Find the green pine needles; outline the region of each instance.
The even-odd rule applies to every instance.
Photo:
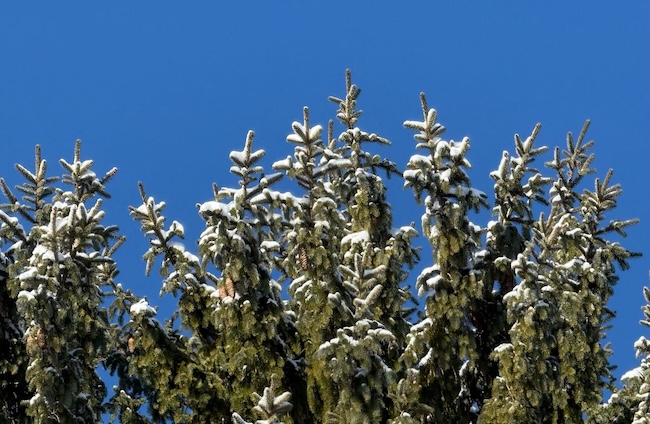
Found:
[[[414,153],[404,168],[381,155],[390,141],[359,126],[363,112],[356,107],[361,92],[347,71],[344,96],[328,98],[339,108],[326,127],[314,124],[307,107],[286,138],[293,152],[267,166],[265,151],[254,147],[254,132],[248,132],[243,149],[230,152],[233,186],[213,186],[212,199],[196,205],[206,227],[187,248],[183,240],[189,236],[180,221],[165,219],[165,202],[150,197],[140,182],[141,204],[129,209],[150,244],[143,256],[146,274],[159,271],[162,296],[175,296],[178,310],[165,321],[133,285],[117,281],[118,267],[112,256],[125,240],[116,227],[104,223],[103,203],[116,168],[99,177],[77,141],[72,161],[61,160],[62,178],[51,176],[37,146],[34,170],[15,165],[25,182],[17,187],[21,198],[0,178],[0,188],[8,201],[0,206],[0,421],[12,423],[85,423],[105,421],[128,423],[402,423],[650,423],[650,342],[642,336],[634,345],[642,364],[622,377],[623,389],[614,387],[608,347],[602,343],[614,312],[607,307],[620,273],[635,255],[617,241],[637,221],[616,219],[616,204],[622,188],[612,182],[612,171],[594,179],[592,141],[586,141],[587,122],[576,139],[569,133],[565,149],[537,146],[539,124],[525,140],[515,135],[514,152],[505,151],[491,176],[495,187],[492,197],[474,187],[468,175],[470,139],[446,140],[436,112],[421,94],[422,120],[407,120],[403,126],[415,132]],[[401,179],[420,207],[420,225],[394,222],[410,213],[390,204],[386,178]],[[418,245],[423,238],[432,246],[432,257],[421,257]],[[114,376],[115,386],[109,389],[98,373],[104,369]],[[477,212],[492,209],[490,222],[475,223]],[[650,291],[646,292],[645,324],[650,323]],[[422,271],[416,276],[411,270],[420,262]],[[603,400],[603,390],[614,392],[609,400]],[[533,166],[544,159],[542,170]]]

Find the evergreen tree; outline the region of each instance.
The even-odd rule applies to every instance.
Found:
[[[25,377],[28,361],[25,350],[24,335],[24,323],[18,311],[16,299],[16,293],[17,289],[10,279],[10,267],[13,255],[11,247],[8,252],[0,252],[0,397],[2,403],[0,407],[0,417],[4,422],[13,423],[28,422],[25,405],[21,401],[31,397]],[[18,218],[11,216],[0,210],[0,218],[2,222],[0,229],[0,239],[3,245],[7,243],[11,245],[20,241],[20,236],[24,237],[24,231],[19,223]],[[11,193],[3,180],[0,180],[4,193]]]
[[[271,386],[265,388],[263,395],[254,394],[258,404],[253,408],[253,412],[263,417],[262,421],[257,419],[256,424],[285,424],[278,420],[278,418],[292,410],[293,406],[289,401],[292,395],[288,392],[284,392],[277,397],[275,393],[277,388],[277,377],[274,373],[271,378]],[[236,424],[253,424],[247,422],[237,413],[233,413],[233,422]]]
[[[116,173],[115,167],[99,179],[92,170],[93,160],[81,160],[80,144],[77,140],[72,162],[60,161],[65,173],[61,181],[70,188],[66,190],[51,185],[58,179],[46,176],[47,162],[40,157],[40,147],[36,148],[36,164],[33,172],[20,165],[15,166],[27,181],[17,189],[25,194],[22,204],[2,181],[2,189],[10,203],[2,208],[18,214],[29,227],[28,231],[20,223],[18,217],[2,212],[3,240],[14,242],[2,259],[10,264],[3,269],[3,299],[13,317],[8,334],[11,345],[8,351],[18,358],[13,364],[3,361],[3,369],[13,374],[6,382],[15,382],[16,390],[13,395],[21,395],[20,405],[14,397],[4,411],[8,419],[39,423],[62,422],[98,422],[106,392],[105,385],[97,374],[97,367],[115,345],[114,329],[110,326],[108,312],[103,303],[106,288],[110,291],[113,276],[107,272],[113,263],[111,256],[122,240],[116,233],[117,227],[103,225],[102,201],[98,196],[109,197],[104,186]],[[29,399],[25,397],[23,382],[28,383]],[[15,343],[15,337],[20,334],[24,344]]]
[[[614,392],[606,403],[600,405],[589,418],[588,423],[593,424],[618,423],[645,424],[650,423],[650,340],[642,336],[634,344],[637,357],[642,357],[641,365],[627,372],[620,378],[624,385],[622,389]],[[650,290],[646,286],[643,292],[647,303],[643,307],[644,318],[640,323],[646,327],[650,327]]]
[[[594,192],[586,189],[579,193],[580,184],[585,176],[594,172],[591,166],[594,156],[587,152],[594,142],[584,142],[588,121],[576,142],[569,132],[566,149],[562,153],[556,148],[553,160],[545,164],[557,173],[550,190],[550,210],[547,218],[543,212],[531,226],[530,239],[523,238],[525,248],[514,260],[504,256],[494,261],[502,267],[510,267],[521,282],[504,297],[507,309],[510,341],[497,346],[493,354],[499,365],[499,375],[494,384],[491,398],[487,401],[481,421],[499,423],[512,419],[544,423],[568,423],[582,421],[582,416],[601,401],[602,389],[610,386],[609,348],[601,346],[605,323],[614,315],[606,306],[618,278],[615,273],[615,262],[626,270],[628,258],[635,255],[605,237],[613,231],[625,235],[623,230],[637,220],[613,220],[604,225],[605,214],[616,208],[616,199],[621,193],[620,185],[610,185],[612,173],[608,172],[603,182],[596,178]],[[508,161],[505,153],[497,178],[507,177],[526,161]],[[521,192],[534,195],[530,187],[522,187]],[[528,235],[528,223],[524,221],[523,236]],[[543,181],[536,174],[531,181]]]
[[[107,416],[111,422],[134,423],[203,422],[266,423],[579,423],[646,423],[649,415],[650,342],[643,337],[634,345],[642,365],[623,375],[623,389],[614,390],[608,346],[603,344],[608,322],[615,314],[607,306],[621,271],[635,255],[615,240],[637,221],[615,218],[621,187],[612,183],[612,170],[590,185],[587,177],[594,174],[592,142],[585,142],[587,124],[575,141],[570,133],[564,150],[556,149],[542,171],[533,166],[548,150],[537,144],[539,124],[525,140],[516,135],[514,153],[503,152],[498,168],[490,174],[494,182],[493,218],[483,226],[474,224],[472,214],[488,208],[487,195],[473,187],[469,177],[469,139],[446,141],[436,113],[421,94],[422,120],[406,120],[404,126],[415,131],[416,149],[402,173],[394,162],[373,152],[375,146],[390,146],[390,141],[358,126],[362,113],[357,107],[360,91],[346,72],[345,96],[328,98],[339,107],[327,130],[312,124],[307,107],[287,138],[294,154],[272,163],[273,173],[264,174],[265,151],[253,149],[254,133],[249,131],[242,150],[230,152],[231,172],[240,179],[234,188],[213,186],[213,199],[196,205],[206,227],[197,238],[197,252],[184,246],[185,229],[179,221],[166,222],[165,202],[157,201],[139,184],[142,203],[129,209],[150,243],[144,255],[146,275],[157,267],[162,278],[161,295],[177,297],[177,308],[171,317],[160,317],[156,307],[118,282],[118,265],[111,256],[124,240],[115,227],[103,225],[102,198],[109,197],[105,186],[117,170],[97,178],[91,160],[82,160],[78,141],[71,162],[61,160],[64,178],[49,177],[38,146],[34,171],[15,165],[26,182],[16,188],[25,195],[20,200],[0,178],[7,203],[0,205],[0,421],[9,423],[96,422]],[[418,276],[409,277],[409,271],[419,259],[415,225],[395,226],[384,175],[404,181],[422,207],[421,230],[434,252]],[[97,368],[104,367],[118,379],[110,396]],[[650,290],[645,290],[644,324],[650,326]],[[284,176],[295,186],[287,192],[275,190]],[[416,316],[406,305],[419,299],[424,305]],[[603,389],[615,392],[607,402],[601,400]],[[407,286],[414,279],[417,296]]]
[[[389,393],[396,377],[395,368],[410,325],[405,318],[404,302],[410,299],[410,294],[401,287],[406,277],[405,266],[413,266],[417,256],[410,239],[418,233],[410,226],[392,229],[391,206],[387,203],[385,186],[377,171],[384,168],[388,176],[399,173],[394,163],[364,150],[365,145],[372,143],[388,145],[389,141],[372,133],[368,133],[355,126],[362,112],[355,109],[360,90],[352,83],[349,70],[346,76],[346,95],[344,99],[329,98],[340,106],[336,117],[346,128],[336,140],[330,135],[329,150],[337,154],[337,162],[341,165],[328,177],[340,203],[343,215],[346,219],[345,235],[341,241],[339,269],[345,286],[354,296],[353,307],[354,324],[339,329],[335,338],[321,345],[318,356],[326,359],[331,377],[340,393],[336,408],[330,415],[330,421],[347,422],[385,422],[389,415],[392,402]]]
[[[386,187],[378,172],[383,170],[388,178],[402,176],[396,165],[389,160],[365,150],[365,146],[373,144],[390,145],[388,140],[373,133],[368,133],[355,126],[363,111],[356,110],[356,102],[361,90],[351,83],[351,74],[349,69],[346,74],[346,95],[344,99],[333,97],[328,98],[338,104],[337,119],[346,127],[336,140],[330,135],[329,150],[337,153],[342,160],[341,165],[329,178],[342,206],[342,211],[346,219],[346,235],[342,242],[340,256],[342,260],[341,270],[348,278],[344,277],[352,291],[359,299],[355,304],[356,309],[363,309],[367,315],[380,323],[394,334],[398,346],[403,346],[410,325],[405,316],[412,311],[404,309],[404,302],[411,300],[411,294],[402,286],[408,274],[404,267],[412,268],[418,258],[417,249],[412,246],[412,238],[418,234],[412,226],[393,227],[392,208],[387,199]],[[371,304],[362,302],[374,290],[378,290],[377,299]],[[334,128],[330,120],[330,134]]]
[[[353,323],[354,294],[345,285],[339,269],[340,259],[338,252],[344,235],[345,221],[334,188],[327,179],[327,174],[340,167],[341,163],[322,141],[322,125],[310,126],[308,109],[305,107],[303,123],[293,122],[293,133],[286,138],[288,142],[296,144],[293,156],[274,163],[272,168],[284,171],[306,191],[305,196],[292,201],[288,228],[281,237],[284,253],[281,269],[291,281],[289,291],[291,298],[289,306],[295,315],[299,341],[298,352],[304,355],[308,392],[308,402],[315,417],[323,422],[327,420],[328,413],[334,410],[338,402],[339,392],[336,382],[331,380],[328,365],[324,357],[317,355],[321,346],[336,336],[338,330]]]
[[[470,165],[465,156],[469,148],[469,138],[464,138],[461,142],[447,141],[440,137],[446,129],[436,121],[437,111],[428,108],[425,96],[421,94],[423,121],[405,121],[404,126],[418,131],[416,148],[426,150],[427,155],[412,155],[404,174],[405,186],[412,187],[417,201],[424,204],[425,212],[422,218],[422,231],[433,247],[434,264],[424,269],[417,279],[418,294],[425,297],[424,318],[412,328],[403,359],[408,370],[401,382],[402,399],[410,392],[416,391],[417,395],[401,406],[401,422],[410,422],[410,417],[435,422],[468,422],[474,411],[467,382],[468,373],[477,358],[475,327],[469,318],[469,308],[482,293],[481,274],[477,267],[479,261],[481,228],[469,220],[468,213],[486,206],[486,195],[471,187],[469,178],[465,171]],[[407,386],[415,384],[415,388]]]
[[[231,153],[231,172],[241,177],[238,189],[214,187],[214,200],[197,205],[207,227],[198,240],[200,257],[191,253],[176,239],[184,237],[184,228],[176,220],[167,228],[162,212],[165,205],[146,195],[142,184],[140,190],[143,203],[138,207],[131,207],[131,215],[142,224],[142,229],[150,239],[151,248],[144,255],[149,273],[157,256],[162,256],[161,272],[165,279],[160,293],[180,293],[177,316],[182,320],[180,330],[189,332],[190,338],[185,337],[169,322],[166,329],[146,317],[156,314],[147,304],[131,306],[132,328],[137,348],[129,361],[134,373],[140,374],[151,388],[149,400],[155,417],[180,421],[203,422],[207,416],[212,420],[225,419],[234,411],[249,415],[255,405],[250,402],[251,393],[264,385],[271,373],[283,378],[286,369],[292,383],[301,378],[301,370],[292,357],[287,342],[292,325],[291,316],[285,313],[279,286],[271,276],[278,248],[277,233],[286,224],[272,213],[281,194],[268,188],[280,178],[279,174],[264,176],[261,167],[255,165],[264,155],[264,150],[252,150],[253,133],[249,132],[243,151]],[[167,366],[151,368],[154,363]]]
[[[349,70],[346,75],[346,96],[342,99],[330,97],[339,107],[337,118],[346,128],[337,138],[333,138],[333,124],[330,120],[327,144],[321,140],[322,126],[310,127],[308,109],[304,110],[304,123],[293,123],[294,132],[286,140],[297,145],[294,156],[275,163],[274,168],[284,171],[307,191],[299,207],[292,209],[292,228],[286,240],[287,255],[283,264],[288,276],[293,279],[289,291],[294,296],[290,304],[296,314],[296,323],[301,339],[309,341],[304,348],[311,408],[315,416],[329,422],[382,422],[388,418],[391,401],[388,395],[395,376],[393,371],[409,326],[402,308],[411,295],[401,286],[406,277],[404,266],[413,266],[416,256],[410,240],[416,233],[412,227],[392,228],[391,208],[386,199],[386,189],[377,171],[384,170],[390,175],[399,173],[394,163],[364,150],[368,143],[389,144],[388,140],[360,129],[356,124],[362,112],[355,108],[360,91],[352,82]]]
[[[515,287],[515,276],[513,270],[506,265],[524,251],[524,240],[530,239],[534,203],[547,204],[544,194],[543,187],[549,183],[550,179],[542,176],[536,169],[531,167],[537,156],[546,151],[546,147],[534,148],[534,142],[541,127],[537,125],[530,136],[524,141],[515,134],[515,156],[511,156],[508,152],[504,152],[498,169],[490,174],[495,181],[494,190],[495,202],[492,212],[496,219],[487,223],[485,249],[477,255],[477,268],[482,272],[482,293],[469,308],[469,318],[474,326],[477,355],[475,360],[467,370],[469,401],[472,405],[473,422],[481,412],[485,401],[491,392],[494,380],[498,375],[498,368],[491,356],[496,347],[509,341],[507,318],[507,307],[503,299]]]

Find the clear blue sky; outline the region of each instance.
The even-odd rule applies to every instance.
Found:
[[[97,173],[117,166],[120,173],[109,189],[114,198],[106,203],[106,223],[119,225],[129,240],[118,255],[122,283],[160,306],[170,305],[157,297],[160,278],[145,278],[141,257],[148,245],[128,215],[127,205],[138,205],[137,181],[142,179],[149,193],[168,203],[167,216],[185,223],[190,247],[202,228],[194,204],[211,199],[211,184],[236,185],[236,177],[229,174],[228,151],[242,148],[247,130],[256,130],[256,147],[267,149],[267,165],[292,153],[285,139],[292,121],[301,119],[303,105],[311,106],[313,122],[325,124],[334,114],[335,106],[326,100],[328,95],[343,95],[344,69],[352,68],[354,80],[363,90],[359,105],[366,113],[359,123],[364,130],[388,137],[394,146],[377,151],[403,167],[415,148],[411,132],[401,127],[403,120],[420,118],[419,91],[426,91],[430,106],[437,108],[449,138],[471,137],[472,184],[491,195],[492,181],[487,174],[497,166],[503,149],[512,149],[513,133],[528,135],[537,121],[542,123],[541,144],[564,145],[566,131],[578,132],[586,118],[593,120],[589,136],[596,140],[596,166],[601,177],[610,166],[615,170],[614,180],[624,187],[617,218],[639,217],[642,221],[624,242],[629,249],[649,253],[645,236],[649,234],[650,208],[647,189],[650,86],[649,27],[650,3],[564,2],[409,2],[351,1],[305,2],[73,2],[4,2],[0,7],[0,174],[13,184],[20,182],[12,164],[32,165],[34,144],[41,144],[52,174],[61,175],[58,158],[71,158],[75,138],[83,139],[82,155],[95,160]],[[643,285],[648,283],[648,258],[635,259],[632,270],[623,274],[611,306],[619,312],[611,336],[619,375],[636,364],[631,344],[642,334],[650,336],[640,325]],[[392,186],[396,226],[419,220],[420,213],[408,193]],[[425,256],[418,270],[431,263]]]

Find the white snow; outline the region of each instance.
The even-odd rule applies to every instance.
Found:
[[[411,327],[411,332],[413,333],[420,332],[433,325],[433,321],[429,318],[425,318],[425,319]]]
[[[322,130],[323,129],[321,125],[317,125],[310,128],[309,133],[309,139],[311,140],[315,140],[321,136]]]
[[[265,188],[261,193],[257,195],[250,199],[250,204],[256,204],[272,202],[282,202],[287,204],[291,206],[299,204],[305,204],[309,200],[307,199],[295,197],[292,193],[288,192],[278,192],[269,190]]]
[[[405,127],[419,130],[423,132],[426,130],[426,122],[416,121],[412,120],[408,120],[403,123]]]
[[[85,160],[81,162],[79,161],[75,162],[75,168],[77,165],[80,169],[85,170],[86,170],[92,166],[94,162],[92,161],[94,160]]]
[[[216,201],[209,201],[200,205],[199,210],[199,214],[204,214],[208,212],[220,214],[229,213],[233,206],[232,203],[228,204]]]
[[[198,257],[192,253],[188,251],[184,251],[183,254],[183,255],[189,263],[193,265],[197,265],[200,264],[200,261]]]
[[[57,217],[55,221],[55,231],[59,231],[69,225],[69,217]]]
[[[421,359],[418,364],[419,367],[425,366],[431,359],[433,355],[433,348],[430,348],[426,355],[422,358]]]
[[[345,158],[339,158],[335,159],[331,159],[326,161],[323,165],[319,166],[314,169],[314,175],[319,175],[323,173],[327,172],[333,169],[349,168],[352,167],[352,163],[349,159]]]
[[[497,353],[505,351],[510,349],[514,346],[510,343],[503,343],[494,348],[494,352],[498,352]]]
[[[29,291],[25,290],[21,290],[18,295],[18,299],[26,299],[27,302],[34,302],[36,301],[35,294],[34,290]]]
[[[624,383],[632,379],[641,378],[643,378],[644,373],[642,367],[641,368],[640,366],[628,371],[624,374],[623,375],[620,380]]]
[[[450,156],[454,159],[458,157],[462,157],[469,147],[468,145],[469,143],[469,138],[465,137],[461,142],[457,142],[451,141],[450,144]]]
[[[438,274],[432,277],[427,279],[426,281],[426,285],[430,288],[435,290],[440,282],[444,280],[442,276]]]
[[[282,160],[277,161],[272,164],[272,169],[288,170],[292,168],[292,160],[290,156],[288,156],[288,157]]]
[[[266,250],[269,251],[279,251],[280,249],[280,245],[278,242],[274,241],[270,241],[266,240],[268,241],[263,241],[260,245],[261,248]]]
[[[417,154],[415,154],[411,156],[411,157],[408,164],[409,166],[422,167],[430,167],[432,162],[431,155],[426,155],[428,156]]]
[[[500,179],[505,179],[509,170],[509,154],[507,151],[503,151],[501,160],[497,170],[490,173],[490,176],[497,180]]]
[[[440,139],[435,146],[434,158],[436,159],[440,159],[445,157],[445,152],[449,152],[449,146],[448,142],[444,141],[445,140]]]
[[[175,241],[169,241],[168,244],[169,248],[177,250],[180,253],[184,253],[185,251],[185,247],[183,243]]]
[[[409,180],[417,179],[418,175],[420,175],[422,171],[420,170],[405,170],[403,174],[403,176],[405,180],[405,186],[407,186]]]
[[[170,226],[169,231],[171,233],[173,233],[179,235],[180,237],[184,237],[185,232],[184,230],[184,226],[180,223],[179,222],[174,220]]]
[[[334,209],[337,207],[336,203],[332,198],[328,197],[321,197],[316,200],[316,201],[314,205],[314,209],[318,208],[316,207],[321,207],[325,208]]]
[[[490,230],[497,225],[501,225],[499,221],[491,220],[487,223],[487,229]]]
[[[246,156],[246,151],[231,151],[229,156],[232,161],[241,166],[245,166],[245,165],[247,161]]]
[[[30,406],[34,406],[40,399],[41,398],[41,394],[40,393],[36,393],[30,400],[29,402]]]
[[[133,315],[147,314],[154,315],[156,314],[156,310],[148,304],[148,302],[144,298],[136,303],[131,305],[130,310],[130,314]]]
[[[516,286],[514,289],[503,296],[503,301],[505,302],[509,302],[511,298],[512,299],[515,298],[515,299],[520,296],[520,290],[517,289],[521,286]]]
[[[307,131],[304,125],[297,122],[293,122],[292,126],[294,133],[287,136],[287,141],[295,143],[302,144],[307,140],[314,141],[318,139],[321,134],[323,129],[321,125],[317,125],[312,127]]]
[[[634,344],[634,348],[636,353],[636,357],[640,357],[650,346],[650,340],[643,336],[641,336]]]
[[[411,226],[402,226],[399,228],[395,229],[395,228],[391,230],[391,234],[392,236],[403,235],[401,234],[415,237],[419,235],[416,229]]]
[[[33,251],[33,255],[38,256],[43,260],[50,260],[54,262],[55,260],[55,256],[53,251],[44,246],[39,244],[35,247]]]
[[[565,233],[567,236],[574,237],[578,236],[582,234],[582,229],[580,228],[575,228],[571,230],[570,230]]]
[[[146,203],[144,203],[142,204],[136,208],[136,212],[140,213],[138,214],[147,215],[148,213],[148,208]]]
[[[341,240],[341,244],[344,245],[349,243],[354,244],[356,244],[369,241],[369,235],[368,231],[365,230],[357,232],[351,233],[347,235]]]
[[[384,328],[377,328],[379,329],[374,329],[368,330],[368,335],[376,337],[382,340],[392,340],[396,339],[392,332]]]
[[[34,279],[38,274],[38,270],[34,267],[30,267],[19,275],[18,278],[21,281],[25,281]]]
[[[562,265],[561,266],[566,269],[570,269],[574,268],[574,266],[578,265],[582,265],[583,261],[582,260],[578,258],[573,258],[575,259],[572,259]]]

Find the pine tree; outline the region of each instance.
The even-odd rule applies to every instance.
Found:
[[[279,417],[286,414],[292,410],[293,406],[289,401],[291,397],[291,392],[285,392],[276,397],[277,381],[277,377],[275,374],[271,376],[271,386],[265,388],[262,396],[256,393],[254,394],[258,404],[253,408],[253,412],[263,417],[262,421],[257,419],[256,424],[285,424],[279,420],[278,422]],[[237,413],[233,413],[233,422],[236,424],[253,424],[247,422]]]
[[[642,357],[641,365],[628,371],[621,377],[621,381],[624,385],[622,389],[614,391],[608,401],[597,408],[589,417],[588,423],[593,424],[619,423],[645,424],[650,423],[650,340],[642,336],[634,344],[637,357]],[[643,307],[644,318],[640,323],[646,327],[650,327],[650,290],[645,286],[643,293],[647,303]]]
[[[476,346],[476,358],[467,369],[467,391],[472,408],[472,423],[481,414],[485,400],[489,398],[494,380],[499,376],[497,365],[492,357],[495,348],[509,341],[507,317],[507,307],[503,298],[514,289],[516,280],[514,272],[509,265],[525,248],[525,240],[530,238],[533,221],[533,206],[538,203],[544,205],[548,204],[543,188],[552,181],[548,178],[542,176],[537,169],[530,167],[536,158],[547,150],[547,147],[534,148],[534,142],[542,126],[537,125],[529,137],[525,141],[515,134],[515,156],[504,151],[498,169],[489,174],[494,180],[495,203],[492,212],[495,219],[489,222],[486,228],[485,248],[477,256],[477,268],[481,271],[482,291],[481,296],[475,299],[470,307],[468,316],[474,327]]]
[[[329,151],[335,152],[343,159],[342,164],[329,179],[337,194],[346,220],[346,236],[342,242],[340,256],[342,260],[341,271],[348,276],[346,280],[358,299],[355,309],[363,309],[373,318],[393,333],[399,346],[403,345],[410,326],[405,315],[411,311],[404,310],[404,303],[411,300],[411,294],[402,286],[408,275],[406,268],[412,268],[419,258],[417,251],[412,245],[412,240],[417,234],[412,225],[393,228],[392,206],[388,203],[386,186],[378,172],[385,171],[387,178],[403,176],[394,162],[365,150],[365,146],[375,144],[387,146],[391,144],[388,140],[373,133],[368,133],[355,126],[363,111],[356,110],[356,102],[361,90],[351,82],[351,74],[349,69],[346,74],[346,95],[344,100],[330,96],[329,100],[338,104],[337,118],[346,127],[336,140],[330,135]],[[377,299],[371,304],[362,302],[374,290],[378,290]],[[334,131],[330,120],[330,133]]]
[[[393,163],[363,149],[370,143],[388,145],[389,141],[372,133],[368,133],[355,126],[362,112],[355,108],[360,91],[352,82],[349,70],[346,76],[346,95],[344,99],[329,97],[340,106],[336,117],[346,127],[336,140],[330,135],[329,152],[333,152],[339,165],[327,178],[335,192],[343,214],[346,219],[345,235],[341,240],[339,269],[345,286],[353,295],[353,324],[337,330],[337,336],[319,347],[319,357],[325,358],[331,375],[341,395],[329,421],[348,422],[385,422],[392,408],[392,401],[389,394],[396,378],[395,368],[409,328],[404,305],[411,295],[401,287],[407,275],[404,267],[412,267],[418,255],[411,246],[411,239],[418,233],[410,226],[392,229],[391,206],[387,203],[385,186],[377,171],[383,168],[389,176],[400,173]],[[330,122],[330,133],[333,127]]]
[[[297,423],[579,423],[644,423],[648,421],[650,342],[643,337],[634,345],[642,365],[623,375],[623,389],[615,390],[605,339],[608,321],[615,315],[607,306],[622,271],[636,254],[622,247],[617,238],[638,221],[615,217],[621,187],[613,182],[612,170],[590,184],[587,178],[595,173],[586,124],[576,140],[569,133],[565,150],[555,149],[541,171],[533,166],[549,149],[538,145],[539,124],[525,140],[516,135],[514,153],[504,151],[497,169],[489,175],[494,180],[493,218],[483,226],[474,224],[472,214],[488,208],[487,195],[473,186],[468,175],[470,139],[446,140],[436,112],[421,94],[422,119],[403,123],[415,133],[416,149],[402,173],[396,164],[373,151],[391,144],[388,139],[360,128],[359,94],[347,71],[344,96],[328,98],[339,107],[326,131],[313,123],[305,106],[302,122],[294,122],[287,141],[293,145],[292,155],[272,163],[273,172],[265,175],[265,151],[253,149],[254,133],[249,131],[242,150],[230,152],[231,171],[239,180],[235,188],[213,185],[212,200],[197,203],[198,215],[206,222],[194,252],[183,243],[187,233],[180,221],[166,221],[165,202],[155,200],[138,184],[142,203],[129,209],[150,243],[144,257],[146,274],[157,268],[162,279],[160,294],[177,298],[177,308],[171,317],[161,317],[152,300],[140,297],[118,281],[118,266],[112,255],[124,240],[115,227],[103,225],[107,182],[116,174],[115,168],[97,178],[91,160],[82,160],[78,141],[71,162],[61,160],[64,178],[49,177],[38,146],[34,171],[15,165],[26,182],[16,188],[25,195],[19,200],[2,178],[0,188],[8,201],[0,206],[0,421],[14,423],[86,422],[161,423],[174,422]],[[408,274],[419,258],[415,224],[395,227],[385,176],[403,181],[423,208],[420,231],[434,252],[417,277]],[[97,371],[102,366],[118,379],[110,395]],[[423,308],[415,315],[408,302],[422,300]],[[650,307],[646,304],[644,325],[650,326]],[[603,390],[614,391],[607,403],[602,401]],[[407,284],[414,279],[417,296]],[[650,289],[643,292],[650,305]]]
[[[470,307],[482,294],[481,274],[477,267],[479,261],[481,228],[469,220],[468,213],[486,206],[486,194],[471,187],[469,178],[465,171],[470,165],[465,156],[469,149],[469,139],[465,138],[459,142],[445,140],[440,137],[446,129],[436,121],[437,111],[428,108],[425,96],[421,94],[423,121],[405,121],[405,127],[418,131],[416,148],[426,150],[427,155],[412,155],[404,174],[405,186],[412,187],[417,201],[424,204],[425,212],[422,218],[422,230],[433,248],[434,264],[424,269],[417,279],[419,296],[425,296],[424,318],[412,328],[403,358],[408,371],[400,383],[401,398],[406,398],[407,393],[415,391],[417,396],[402,402],[399,422],[410,422],[410,417],[433,422],[469,422],[473,410],[467,379],[477,357],[475,328],[469,317]]]
[[[190,333],[190,338],[183,337],[170,321],[165,330],[158,323],[141,318],[154,313],[136,314],[131,325],[139,348],[129,361],[134,373],[141,374],[152,389],[149,401],[159,419],[203,421],[208,416],[211,420],[226,419],[234,410],[249,415],[255,405],[250,402],[251,393],[263,386],[271,373],[283,379],[285,372],[294,379],[301,379],[301,370],[292,358],[287,340],[292,327],[291,317],[284,312],[284,303],[280,297],[280,287],[272,277],[276,253],[279,249],[277,233],[285,224],[283,219],[273,216],[281,194],[268,188],[280,178],[279,174],[263,176],[262,167],[255,165],[264,155],[264,150],[252,150],[254,133],[249,132],[243,151],[231,153],[231,172],[241,177],[238,189],[214,187],[214,200],[199,204],[199,213],[206,222],[206,228],[199,238],[199,256],[192,254],[176,239],[184,237],[184,228],[176,221],[166,228],[162,211],[165,205],[147,196],[141,184],[140,189],[143,204],[138,207],[131,207],[131,215],[142,224],[142,229],[150,239],[151,248],[144,255],[149,273],[157,256],[162,256],[161,274],[165,277],[161,293],[180,293],[178,313],[182,330]],[[151,363],[168,364],[158,369],[151,368]]]
[[[112,276],[107,271],[113,263],[111,256],[122,240],[114,226],[104,226],[101,222],[104,216],[98,196],[109,197],[104,186],[116,173],[115,167],[99,179],[92,170],[93,160],[81,160],[80,144],[77,140],[72,163],[60,160],[65,172],[61,181],[71,189],[67,190],[51,185],[58,179],[46,176],[47,162],[40,157],[40,148],[36,147],[36,164],[33,172],[20,165],[15,166],[27,181],[17,189],[25,194],[22,204],[2,181],[2,189],[10,203],[2,208],[18,214],[30,228],[25,230],[17,217],[2,213],[3,239],[16,241],[3,258],[10,265],[4,269],[6,285],[2,292],[10,297],[8,310],[17,317],[12,323],[13,337],[21,333],[24,345],[13,344],[29,364],[25,370],[21,358],[9,369],[13,376],[7,382],[20,379],[28,383],[29,399],[22,398],[20,405],[12,404],[7,410],[10,419],[20,419],[36,423],[63,422],[97,422],[107,389],[97,373],[97,368],[114,346],[115,341],[107,310],[103,305],[106,289],[111,290]],[[19,382],[16,393],[24,397],[24,389]]]
[[[0,210],[0,218],[2,222],[0,229],[0,239],[3,244],[11,244],[7,252],[0,252],[0,398],[2,403],[0,407],[0,418],[5,422],[11,423],[28,422],[25,405],[21,401],[31,397],[25,377],[28,364],[28,359],[25,351],[24,334],[24,324],[16,304],[18,288],[10,278],[10,267],[14,254],[11,246],[21,241],[20,236],[24,237],[24,231],[19,223],[18,218],[11,216]],[[0,180],[4,193],[11,193],[4,180]]]
[[[575,142],[570,132],[567,138],[567,149],[561,152],[556,148],[553,160],[545,164],[557,173],[549,193],[551,197],[548,217],[542,212],[532,225],[529,239],[523,238],[525,249],[513,260],[507,257],[497,258],[500,267],[510,267],[521,282],[504,297],[507,309],[510,341],[495,347],[494,356],[499,364],[499,374],[481,417],[482,422],[504,422],[506,410],[510,419],[555,423],[580,422],[582,416],[601,401],[602,388],[610,387],[609,349],[601,345],[605,323],[614,315],[606,306],[618,278],[615,273],[615,262],[625,270],[628,266],[627,259],[635,255],[605,237],[612,231],[624,235],[624,227],[634,224],[637,220],[614,220],[604,225],[605,214],[616,208],[616,199],[621,193],[620,185],[610,185],[612,173],[608,172],[603,182],[596,178],[594,192],[586,189],[579,193],[580,184],[585,176],[594,172],[591,166],[594,156],[587,152],[594,142],[584,142],[588,122]],[[523,161],[508,161],[505,154],[501,168],[513,167],[513,174]],[[509,174],[508,170],[497,173],[502,178]],[[541,177],[535,175],[531,181],[541,182]],[[522,227],[523,235],[529,234],[527,227]],[[522,187],[522,193],[535,193]]]
[[[381,422],[387,419],[391,403],[389,392],[395,374],[390,370],[395,366],[409,326],[405,318],[404,304],[411,296],[401,285],[406,277],[404,267],[413,265],[417,254],[411,246],[411,239],[417,232],[407,225],[394,231],[385,186],[377,171],[385,170],[388,175],[399,174],[395,164],[365,150],[365,145],[372,143],[388,145],[388,140],[360,129],[356,124],[362,112],[355,108],[360,91],[352,82],[349,70],[346,75],[346,94],[343,99],[330,97],[339,107],[337,118],[346,128],[337,138],[333,136],[333,122],[329,124],[327,144],[321,140],[322,126],[310,127],[308,109],[304,110],[304,123],[293,123],[294,132],[286,140],[297,145],[294,156],[275,163],[274,168],[284,171],[307,191],[300,208],[294,208],[291,221],[294,225],[286,240],[288,253],[283,264],[288,276],[293,279],[290,288],[294,300],[290,303],[296,314],[296,324],[302,339],[310,342],[305,348],[310,404],[315,415],[328,422]],[[326,305],[325,310],[316,308],[319,304]]]
[[[286,138],[288,142],[296,144],[293,157],[273,163],[273,169],[284,171],[306,191],[304,196],[294,200],[290,206],[289,227],[280,238],[284,251],[284,259],[281,263],[282,272],[290,279],[289,292],[291,298],[289,306],[295,315],[300,344],[297,348],[304,358],[310,408],[316,419],[325,422],[329,413],[336,408],[339,395],[337,384],[330,379],[330,373],[324,357],[317,355],[321,346],[336,336],[338,330],[352,323],[354,294],[344,284],[339,268],[340,258],[337,253],[340,249],[345,221],[334,189],[326,178],[328,173],[340,168],[341,164],[322,141],[322,125],[311,126],[308,109],[304,108],[303,124],[296,122],[292,124],[293,133]]]

